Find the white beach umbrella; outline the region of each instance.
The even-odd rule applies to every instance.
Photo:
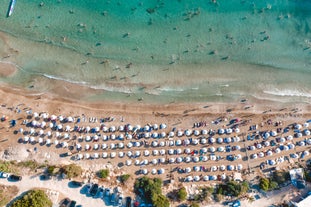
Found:
[[[275,165],[276,164],[275,160],[268,160],[268,164],[271,165]]]
[[[134,154],[130,151],[128,151],[127,154],[128,157],[132,157],[133,155]]]
[[[115,149],[116,147],[115,143],[111,143],[110,145],[110,149]]]
[[[51,140],[49,139],[46,140],[46,145],[50,145],[51,144]]]
[[[195,136],[199,136],[200,135],[200,131],[198,130],[194,130],[194,132],[193,132]]]
[[[94,153],[93,156],[94,159],[98,159],[99,158],[99,154],[98,153]]]
[[[30,142],[32,143],[36,142],[36,141],[35,137],[30,137]]]
[[[170,140],[168,141],[169,145],[170,146],[174,146],[175,144],[176,143],[172,140]]]
[[[110,137],[111,140],[115,140],[116,139],[116,135],[115,134],[111,134]]]
[[[258,155],[260,158],[264,157],[264,153],[263,152],[259,152]]]
[[[135,151],[135,156],[138,157],[141,155],[140,151]]]
[[[102,129],[103,132],[108,132],[109,129],[107,128],[109,127],[103,126]]]
[[[185,157],[185,160],[183,160],[187,163],[189,163],[191,161],[191,157]]]
[[[87,143],[85,146],[85,150],[89,150],[90,148],[90,147]]]
[[[42,119],[47,119],[48,118],[48,114],[46,113],[42,113],[41,116]]]
[[[206,138],[202,138],[201,140],[201,144],[206,144],[207,142]]]
[[[121,133],[122,132],[124,131],[124,126],[122,125],[120,125],[118,129]]]
[[[177,163],[181,163],[183,161],[182,157],[177,157],[176,160]]]
[[[33,115],[34,118],[38,118],[39,116],[40,115],[36,112],[34,112]]]
[[[213,153],[213,152],[217,151],[215,149],[215,147],[211,147],[210,146],[209,151]]]
[[[163,168],[161,168],[158,170],[158,174],[162,174],[166,172],[165,171]]]
[[[106,143],[103,143],[102,145],[102,149],[107,149],[107,147],[108,147]]]
[[[35,133],[35,129],[33,128],[30,129],[30,134],[34,134]]]
[[[252,145],[252,147],[251,145],[249,149],[252,151],[256,149],[255,146]]]
[[[304,133],[307,137],[308,136],[310,135],[310,131],[306,129],[305,131],[304,129]]]
[[[153,150],[153,155],[156,156],[159,154],[158,150]]]
[[[294,149],[295,147],[296,146],[292,143],[289,143],[288,146],[289,149]]]
[[[224,165],[222,165],[218,168],[222,171],[224,171],[226,168],[226,166]]]
[[[281,137],[283,138],[280,138],[280,142],[283,143],[286,141],[285,138]]]
[[[208,160],[207,156],[202,156],[202,161],[205,162]]]
[[[58,140],[54,140],[54,144],[57,145],[59,144],[59,141]]]
[[[94,150],[98,150],[99,149],[99,145],[98,144],[94,144],[93,148]]]
[[[235,146],[236,150],[240,150],[241,149],[240,145],[237,145]]]
[[[277,132],[276,131],[272,131],[271,130],[270,135],[274,137],[277,136]]]
[[[288,151],[289,149],[289,147],[285,145],[283,148],[284,151]]]
[[[173,155],[174,154],[174,150],[172,149],[168,149],[168,153],[169,155]]]
[[[193,157],[193,162],[198,162],[199,161],[199,157]]]
[[[201,132],[202,135],[207,135],[208,134],[207,130],[203,129]]]
[[[39,129],[39,135],[43,135],[44,133],[45,132],[41,129],[40,131]]]
[[[76,148],[77,150],[81,150],[82,147],[81,144],[76,144]]]
[[[66,125],[65,130],[65,131],[69,132],[71,129],[72,128],[68,125]]]
[[[177,134],[178,138],[179,137],[183,136],[183,132],[182,131],[178,131]]]
[[[270,150],[266,152],[267,156],[269,156],[273,155],[273,152]]]
[[[107,152],[103,152],[102,155],[103,158],[107,158],[108,157],[108,153]]]
[[[215,138],[211,137],[210,139],[209,137],[209,142],[211,143],[215,143]]]
[[[176,146],[180,146],[182,143],[183,142],[179,139],[177,140],[176,141]]]
[[[91,137],[90,136],[86,136],[85,139],[85,141],[89,142],[90,140],[91,142]]]
[[[89,159],[90,157],[91,156],[87,153],[84,155],[85,159]]]
[[[215,161],[216,160],[216,156],[214,155],[210,155],[210,160]]]
[[[162,140],[159,144],[160,147],[164,147],[165,146],[165,142],[163,141]]]
[[[158,136],[158,134],[159,133],[156,132],[152,133],[152,137],[155,138],[159,137]]]
[[[270,142],[269,141],[265,141],[264,144],[266,147],[270,146]]]
[[[192,130],[188,129],[186,130],[185,131],[185,135],[187,136],[191,136],[192,132]]]
[[[54,124],[53,123],[49,123],[49,127],[52,128],[54,127]]]
[[[130,141],[127,145],[128,148],[131,148],[133,145]]]
[[[300,146],[305,146],[305,142],[303,141],[301,141],[297,144]]]
[[[45,128],[46,126],[46,122],[42,121],[40,126],[41,128]]]
[[[217,171],[217,167],[215,166],[211,166],[211,172],[213,172]]]
[[[57,117],[56,115],[51,115],[51,117],[50,117],[52,121],[54,121],[58,118]]]
[[[115,158],[116,156],[116,152],[111,152],[110,156],[111,158]]]
[[[276,148],[275,151],[275,153],[280,153],[282,151],[278,148]]]
[[[232,132],[232,130],[233,129],[230,128],[226,129],[226,133],[229,134],[233,133]]]
[[[159,159],[160,163],[165,163],[165,158],[162,157]]]
[[[64,135],[64,139],[69,139],[70,137],[68,133],[65,133]]]
[[[78,161],[79,160],[83,159],[83,154],[78,154],[77,157]]]
[[[191,149],[189,148],[187,148],[183,151],[187,154],[190,154],[191,153]]]
[[[264,135],[264,139],[268,139],[270,137],[270,133],[266,132]]]
[[[110,132],[115,132],[116,131],[116,127],[115,126],[111,126],[109,129]]]
[[[64,118],[61,114],[58,118],[58,119],[61,123],[64,119]]]
[[[99,127],[95,127],[94,129],[96,133],[97,131],[97,134],[100,130],[100,128]]]
[[[157,172],[157,170],[153,168],[151,171],[151,174],[155,175]]]
[[[261,149],[262,147],[262,145],[261,144],[257,144],[256,148],[257,146],[257,149]]]
[[[159,151],[161,155],[165,155],[165,151],[166,150],[162,149]]]
[[[157,147],[158,145],[158,141],[152,141],[152,145],[153,147]]]
[[[169,132],[169,136],[170,138],[174,137],[175,133],[172,131]]]
[[[189,145],[190,144],[190,140],[189,139],[185,139],[184,141],[184,145]]]
[[[199,143],[198,139],[193,139],[192,142],[193,145],[197,145]]]
[[[142,173],[145,175],[148,174],[148,170],[146,169],[142,169]]]
[[[240,130],[239,128],[235,128],[234,132],[235,131],[237,134],[238,132],[239,134]]]
[[[135,163],[136,166],[140,165],[141,162],[140,161],[136,159],[135,162]]]
[[[302,125],[300,124],[296,124],[295,127],[295,129],[301,129],[302,127]]]
[[[67,122],[68,122],[72,123],[74,120],[70,115],[68,118],[67,116]]]
[[[223,138],[217,138],[217,143],[223,143]]]
[[[193,177],[191,176],[187,176],[185,179],[186,182],[190,182],[193,181]]]
[[[305,150],[305,152],[304,150],[302,154],[306,156],[308,156],[310,154],[309,151]]]
[[[188,173],[190,173],[192,171],[190,167],[186,167],[188,168],[185,168],[185,172]]]
[[[307,122],[306,121],[303,125],[305,128],[309,127],[309,123]]]
[[[58,124],[57,127],[58,130],[62,130],[63,127],[62,124]]]
[[[200,150],[202,153],[207,153],[208,151],[209,150],[205,147]]]
[[[165,132],[161,132],[161,138],[165,138],[166,137],[166,133]]]
[[[165,123],[161,123],[160,125],[160,129],[164,129],[168,127],[167,126]]]
[[[233,165],[229,165],[228,164],[227,169],[230,171],[234,170],[234,166]]]
[[[172,158],[169,158],[169,163],[174,163],[175,162],[175,158],[174,157],[170,157]]]
[[[145,133],[144,134],[145,139],[146,138],[150,138],[150,134],[151,133],[147,132]]]
[[[128,132],[129,131],[132,131],[133,130],[133,126],[129,124],[127,127]]]
[[[68,147],[68,143],[66,142],[62,142],[62,147],[64,148]]]
[[[243,165],[242,164],[238,164],[237,167],[238,172],[239,171],[243,169]]]
[[[200,177],[196,175],[195,177],[194,175],[194,181],[198,182],[199,180],[200,182]]]
[[[225,175],[227,174],[222,174],[221,177],[222,180],[225,180],[227,176]]]
[[[152,159],[151,163],[152,161],[152,165],[153,163],[154,165],[158,164],[158,160],[156,159]]]
[[[258,155],[256,154],[252,154],[251,157],[253,159],[257,159],[258,157]]]
[[[205,175],[204,177],[203,175],[203,180],[206,181],[210,180],[209,179],[209,176]]]
[[[222,135],[223,134],[225,133],[225,130],[221,128],[219,129],[218,130],[218,134]]]
[[[149,156],[150,154],[149,150],[145,150],[144,152],[144,156]]]
[[[293,136],[291,135],[290,135],[285,138],[289,141],[293,140]]]
[[[43,139],[41,138],[42,137],[38,138],[38,143],[41,144],[43,143]]]
[[[223,152],[224,151],[224,147],[218,147],[218,151],[221,152]]]
[[[181,154],[182,152],[183,151],[179,148],[177,149],[176,150],[176,154]]]

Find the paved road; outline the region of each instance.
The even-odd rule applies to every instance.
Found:
[[[20,194],[33,188],[45,188],[50,189],[47,194],[50,194],[51,199],[53,202],[55,207],[59,206],[60,199],[57,192],[64,195],[64,196],[77,201],[77,205],[79,204],[83,206],[84,207],[94,206],[98,207],[103,206],[107,206],[103,200],[99,198],[93,198],[86,195],[84,190],[80,188],[70,188],[68,185],[68,179],[64,180],[51,179],[51,180],[44,181],[40,181],[39,177],[37,176],[23,176],[22,180],[18,182],[12,182],[2,178],[0,180],[0,184],[5,185],[16,185],[19,189],[19,194]]]

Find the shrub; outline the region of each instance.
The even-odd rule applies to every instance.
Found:
[[[102,169],[98,171],[97,176],[100,178],[104,179],[108,177],[109,175],[109,169]]]
[[[187,196],[187,193],[185,188],[183,187],[179,189],[177,193],[177,196],[180,201],[182,201],[186,200]]]
[[[54,174],[55,166],[48,166],[47,169],[47,173],[51,175],[53,175]]]
[[[129,174],[125,174],[120,176],[120,181],[124,184],[130,177],[130,175]]]
[[[72,178],[77,177],[81,175],[83,171],[81,167],[75,164],[69,164],[71,165],[67,165],[61,168],[61,170],[69,179]]]
[[[29,191],[21,198],[15,201],[11,206],[12,207],[52,207],[52,203],[44,192],[43,190],[33,190]]]
[[[190,207],[200,207],[198,203],[192,202],[194,203],[191,203]]]
[[[278,188],[278,183],[274,181],[271,181],[269,184],[269,190],[272,190]]]
[[[269,189],[270,183],[269,179],[265,178],[260,178],[260,185],[259,183],[260,189],[261,189],[265,191],[268,191]]]

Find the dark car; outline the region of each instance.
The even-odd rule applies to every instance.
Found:
[[[75,181],[71,181],[70,184],[74,187],[82,187],[83,183],[84,182]]]
[[[132,205],[132,201],[131,197],[126,197],[126,207],[131,207],[132,206],[131,203]]]
[[[42,174],[44,175],[40,175],[40,180],[44,180],[42,181],[46,180],[50,180],[51,178],[51,176],[49,175]]]
[[[65,198],[65,200],[64,198],[60,204],[60,207],[67,207],[70,202],[70,199],[69,198]]]
[[[90,191],[90,195],[94,197],[97,193],[99,185],[98,187],[98,184],[95,184],[91,187]]]
[[[72,200],[69,205],[69,207],[75,207],[76,205],[76,201]]]
[[[22,177],[17,175],[10,175],[9,178],[9,180],[15,181],[19,181],[22,180]]]

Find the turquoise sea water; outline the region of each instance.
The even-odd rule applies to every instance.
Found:
[[[0,41],[2,61],[15,63],[20,69],[16,75],[1,80],[28,88],[31,84],[37,90],[48,91],[51,87],[48,83],[51,79],[61,80],[98,89],[97,95],[87,94],[84,99],[94,100],[109,99],[121,101],[136,100],[141,97],[150,102],[229,101],[250,97],[283,101],[294,101],[311,102],[311,1],[305,0],[222,0],[214,1],[202,0],[190,1],[184,0],[114,1],[94,0],[90,1],[72,0],[17,1],[13,15],[6,19],[9,0],[0,0],[0,29],[5,33]]]

